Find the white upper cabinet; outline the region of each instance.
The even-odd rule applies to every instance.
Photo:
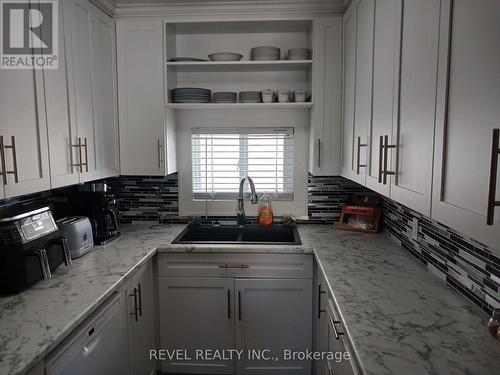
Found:
[[[76,121],[76,125],[78,129],[78,137],[82,144],[80,153],[83,158],[78,162],[82,164],[81,170],[81,182],[99,179],[98,161],[96,140],[97,138],[96,125],[94,119],[93,88],[94,80],[92,68],[94,63],[92,54],[94,26],[93,23],[93,7],[88,0],[74,0],[70,18],[71,24],[71,38],[72,60],[74,84],[74,104]]]
[[[438,108],[435,147],[436,153],[435,160],[432,217],[498,250],[500,241],[500,208],[496,209],[493,225],[487,225],[487,212],[492,156],[492,145],[493,129],[500,129],[500,44],[500,23],[498,19],[500,12],[500,3],[496,0],[485,0],[478,2],[472,2],[465,0],[454,0],[451,12],[451,23],[448,22],[450,11],[450,1],[444,1],[441,30],[442,44],[440,56]],[[492,200],[500,201],[500,184],[497,172],[496,186],[496,194],[491,195]]]
[[[312,118],[310,132],[310,156],[309,171],[315,175],[340,175],[341,163],[341,131],[342,83],[342,17],[326,17],[315,19],[313,29],[313,89],[314,107],[312,111]]]
[[[96,127],[97,150],[99,177],[104,178],[119,175],[118,131],[117,112],[115,41],[115,28],[113,19],[95,7],[95,15],[93,27],[94,31],[93,58],[93,75],[94,79],[93,90],[94,119]]]
[[[392,167],[395,174],[391,188],[391,198],[425,215],[430,215],[431,203],[432,174],[434,139],[437,78],[437,65],[439,41],[440,10],[441,0],[412,0],[404,2],[402,17],[399,98],[399,111],[397,128],[393,137],[395,147],[391,151],[393,163]]]
[[[348,11],[344,16],[345,42],[345,51],[344,73],[346,77],[344,89],[344,142],[349,142],[345,146],[343,163],[344,167],[343,173],[345,177],[349,178],[361,184],[365,184],[369,152],[368,133],[371,121],[373,53],[374,17],[374,0],[360,0],[352,3]]]
[[[0,185],[2,185],[7,198],[50,189],[49,165],[44,97],[43,92],[43,79],[41,70],[0,70],[0,107],[1,121],[0,136],[4,143],[0,147],[0,169],[2,173]]]
[[[48,133],[50,164],[51,187],[56,188],[73,184],[80,183],[79,168],[80,159],[75,115],[74,111],[70,111],[69,100],[69,93],[73,94],[72,68],[70,24],[70,13],[71,5],[58,1],[60,20],[58,31],[59,54],[58,69],[44,70],[44,82]]]
[[[116,24],[117,34],[118,97],[120,136],[121,174],[128,175],[165,175],[165,152],[164,147],[165,109],[164,86],[163,20],[159,18],[134,18],[132,19],[119,19]]]
[[[392,175],[382,173],[391,169],[391,152],[383,147],[384,143],[392,144],[393,134],[393,129],[396,129],[397,121],[399,70],[399,62],[401,19],[401,10],[402,0],[384,0],[375,2],[375,15],[373,61],[373,82],[372,115],[368,140],[368,150],[369,154],[366,178],[366,186],[386,196],[390,196],[390,185],[392,181]]]
[[[356,10],[357,0],[353,0],[343,17],[343,34],[344,38],[343,53],[343,74],[344,78],[343,85],[343,115],[342,124],[343,128],[342,137],[342,175],[347,178],[354,179],[355,172],[354,161],[354,136],[353,132],[354,128],[355,89],[356,77],[356,23],[357,17]]]

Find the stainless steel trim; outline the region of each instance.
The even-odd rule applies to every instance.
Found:
[[[139,316],[142,317],[142,292],[141,283],[138,283],[138,289],[137,287],[138,293],[138,308]]]
[[[500,153],[499,145],[500,141],[500,129],[493,129],[492,146],[491,155],[490,172],[489,191],[488,195],[487,214],[487,225],[494,225],[494,219],[495,207],[500,206],[500,201],[496,201],[497,174],[498,166],[498,156]]]
[[[7,185],[7,179],[6,166],[4,146],[4,140],[3,136],[0,136],[0,159],[2,171],[1,173],[2,175],[3,185]]]
[[[47,206],[45,207],[28,212],[21,214],[5,218],[0,218],[0,222],[6,222],[15,220],[20,219],[31,216],[47,211],[48,211],[51,209]]]

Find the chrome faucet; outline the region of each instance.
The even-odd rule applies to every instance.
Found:
[[[246,179],[250,187],[251,193],[251,198],[250,202],[253,204],[258,204],[258,197],[255,190],[255,186],[253,180],[249,176],[241,177],[239,188],[239,193],[237,203],[238,201],[237,214],[237,223],[240,227],[244,226],[246,222],[246,218],[244,206],[244,185]]]

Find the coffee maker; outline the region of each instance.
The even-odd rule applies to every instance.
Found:
[[[83,216],[88,217],[92,227],[94,242],[97,245],[103,245],[108,243],[120,236],[118,229],[118,223],[115,211],[116,201],[115,195],[109,192],[106,182],[97,182],[78,186],[70,190],[66,190],[55,194],[52,199],[56,218],[61,218],[69,216]]]
[[[67,266],[72,263],[67,239],[62,237],[54,220],[49,207],[29,206],[1,208],[0,211],[0,294],[9,294],[18,292],[43,279],[50,279],[53,272],[64,262]]]

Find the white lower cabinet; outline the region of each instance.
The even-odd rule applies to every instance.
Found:
[[[188,361],[181,358],[173,358],[161,362],[161,371],[169,373],[224,374],[234,374],[235,368],[235,360],[207,360],[203,358],[196,358],[196,350],[212,349],[217,350],[225,350],[234,348],[234,280],[230,278],[191,278],[159,277],[159,305],[161,348],[172,350],[178,349],[185,350],[192,359]]]
[[[279,374],[294,375],[311,374],[311,361],[290,358],[291,353],[302,353],[311,348],[311,334],[312,330],[311,311],[312,299],[311,280],[305,279],[235,279],[235,289],[237,293],[236,348],[247,353],[241,360],[237,361],[237,369],[236,374],[261,375]],[[252,358],[247,354],[253,350],[261,351],[267,357],[259,358]]]
[[[150,358],[150,350],[156,349],[155,328],[156,314],[155,283],[152,260],[140,268],[132,277],[125,290],[128,300],[128,314],[129,340],[131,367],[131,373],[134,375],[151,375],[156,373],[156,361]]]
[[[161,361],[161,370],[166,373],[207,374],[266,374],[309,375],[311,371],[311,361],[289,359],[283,355],[311,350],[312,346],[312,255],[302,255],[302,263],[311,267],[293,267],[297,278],[244,277],[248,275],[257,275],[263,270],[286,264],[288,255],[269,254],[270,259],[264,254],[235,254],[235,260],[228,254],[191,254],[191,258],[183,256],[184,273],[178,268],[180,260],[178,254],[159,254],[159,298],[160,348],[172,351],[178,349],[187,351]],[[207,350],[237,350],[241,357],[234,354],[232,358],[212,359],[204,357],[196,357],[197,350]],[[217,277],[201,277],[197,269],[211,264],[213,269],[227,274]],[[240,263],[244,258],[249,264]],[[298,256],[293,254],[295,263]],[[175,277],[168,276],[170,271]],[[209,260],[215,255],[214,261]]]
[[[335,299],[322,270],[318,267],[315,271],[315,283],[316,289],[315,293],[314,316],[315,322],[314,326],[315,346],[315,352],[324,353],[328,353],[330,357],[327,355],[315,362],[315,375],[352,375],[361,373],[353,347],[348,338],[345,325],[336,309]]]

